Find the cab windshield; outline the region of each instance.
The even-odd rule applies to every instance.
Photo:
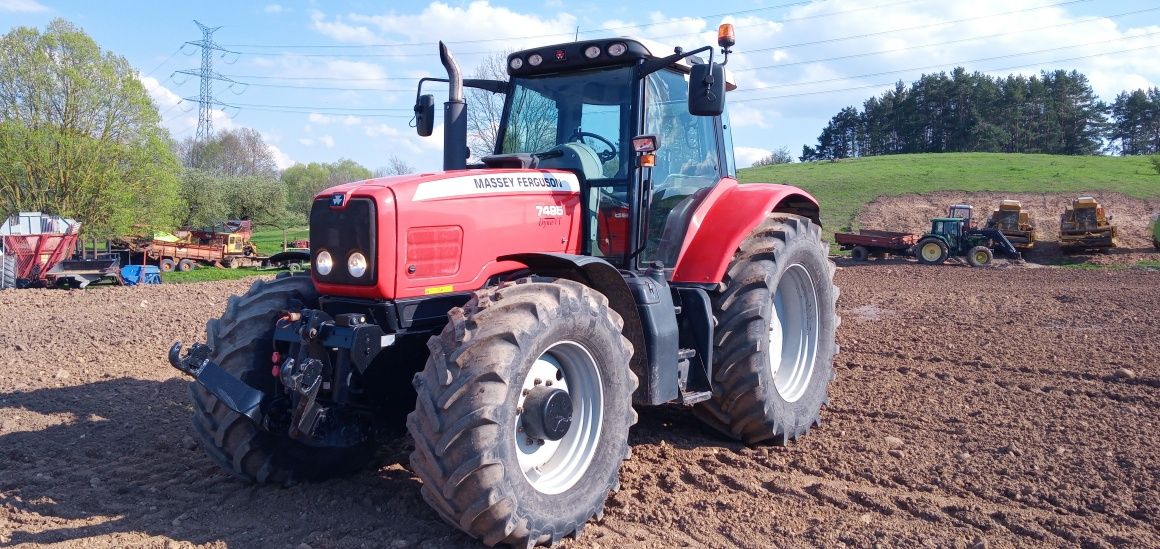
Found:
[[[567,153],[577,155],[582,162],[582,175],[589,181],[600,179],[626,179],[629,167],[626,144],[631,140],[631,109],[634,87],[632,66],[555,75],[513,79],[507,116],[497,147],[499,153],[544,153],[565,148]]]

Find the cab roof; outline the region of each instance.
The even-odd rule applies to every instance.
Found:
[[[510,54],[507,59],[507,71],[510,76],[528,76],[578,70],[597,67],[621,65],[644,59],[659,59],[674,53],[674,49],[645,39],[618,37],[572,42],[522,50]],[[687,74],[694,61],[705,62],[696,56],[682,59],[674,63],[673,67]],[[726,69],[725,74],[727,92],[736,89],[737,85],[731,73]],[[539,56],[537,65],[532,64],[534,54]],[[593,52],[597,53],[593,56],[589,56]]]

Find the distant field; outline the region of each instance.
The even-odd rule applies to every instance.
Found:
[[[283,241],[283,232],[279,229],[265,230],[255,231],[250,240],[257,245],[260,252],[264,255],[270,255],[280,252]],[[309,235],[308,227],[292,228],[286,232],[288,242],[301,239],[307,239]]]
[[[939,191],[1060,192],[1082,193],[1100,190],[1114,191],[1138,198],[1160,197],[1160,177],[1147,157],[1072,156],[982,153],[946,153],[940,154],[894,155],[826,162],[798,163],[738,170],[741,182],[785,183],[800,186],[815,196],[821,203],[823,220],[827,232],[849,228],[860,207],[880,196]]]

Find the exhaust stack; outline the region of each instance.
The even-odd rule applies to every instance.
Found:
[[[447,71],[449,86],[449,95],[448,100],[444,105],[445,124],[444,147],[444,170],[465,169],[467,159],[469,154],[467,146],[467,123],[466,102],[463,95],[463,82],[460,69],[449,49],[441,40],[439,46],[441,61]]]

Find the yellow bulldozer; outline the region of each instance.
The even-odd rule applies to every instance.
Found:
[[[1085,196],[1075,199],[1060,216],[1060,236],[1059,240],[1061,249],[1065,251],[1079,251],[1089,249],[1105,249],[1117,247],[1116,228],[1111,224],[1112,216],[1106,215],[1104,209],[1093,197]]]
[[[987,227],[996,229],[1005,235],[1015,248],[1023,250],[1032,249],[1037,239],[1037,230],[1035,221],[1031,219],[1028,212],[1024,210],[1020,202],[1016,200],[1002,200],[998,208],[992,211],[991,215],[987,222]]]

